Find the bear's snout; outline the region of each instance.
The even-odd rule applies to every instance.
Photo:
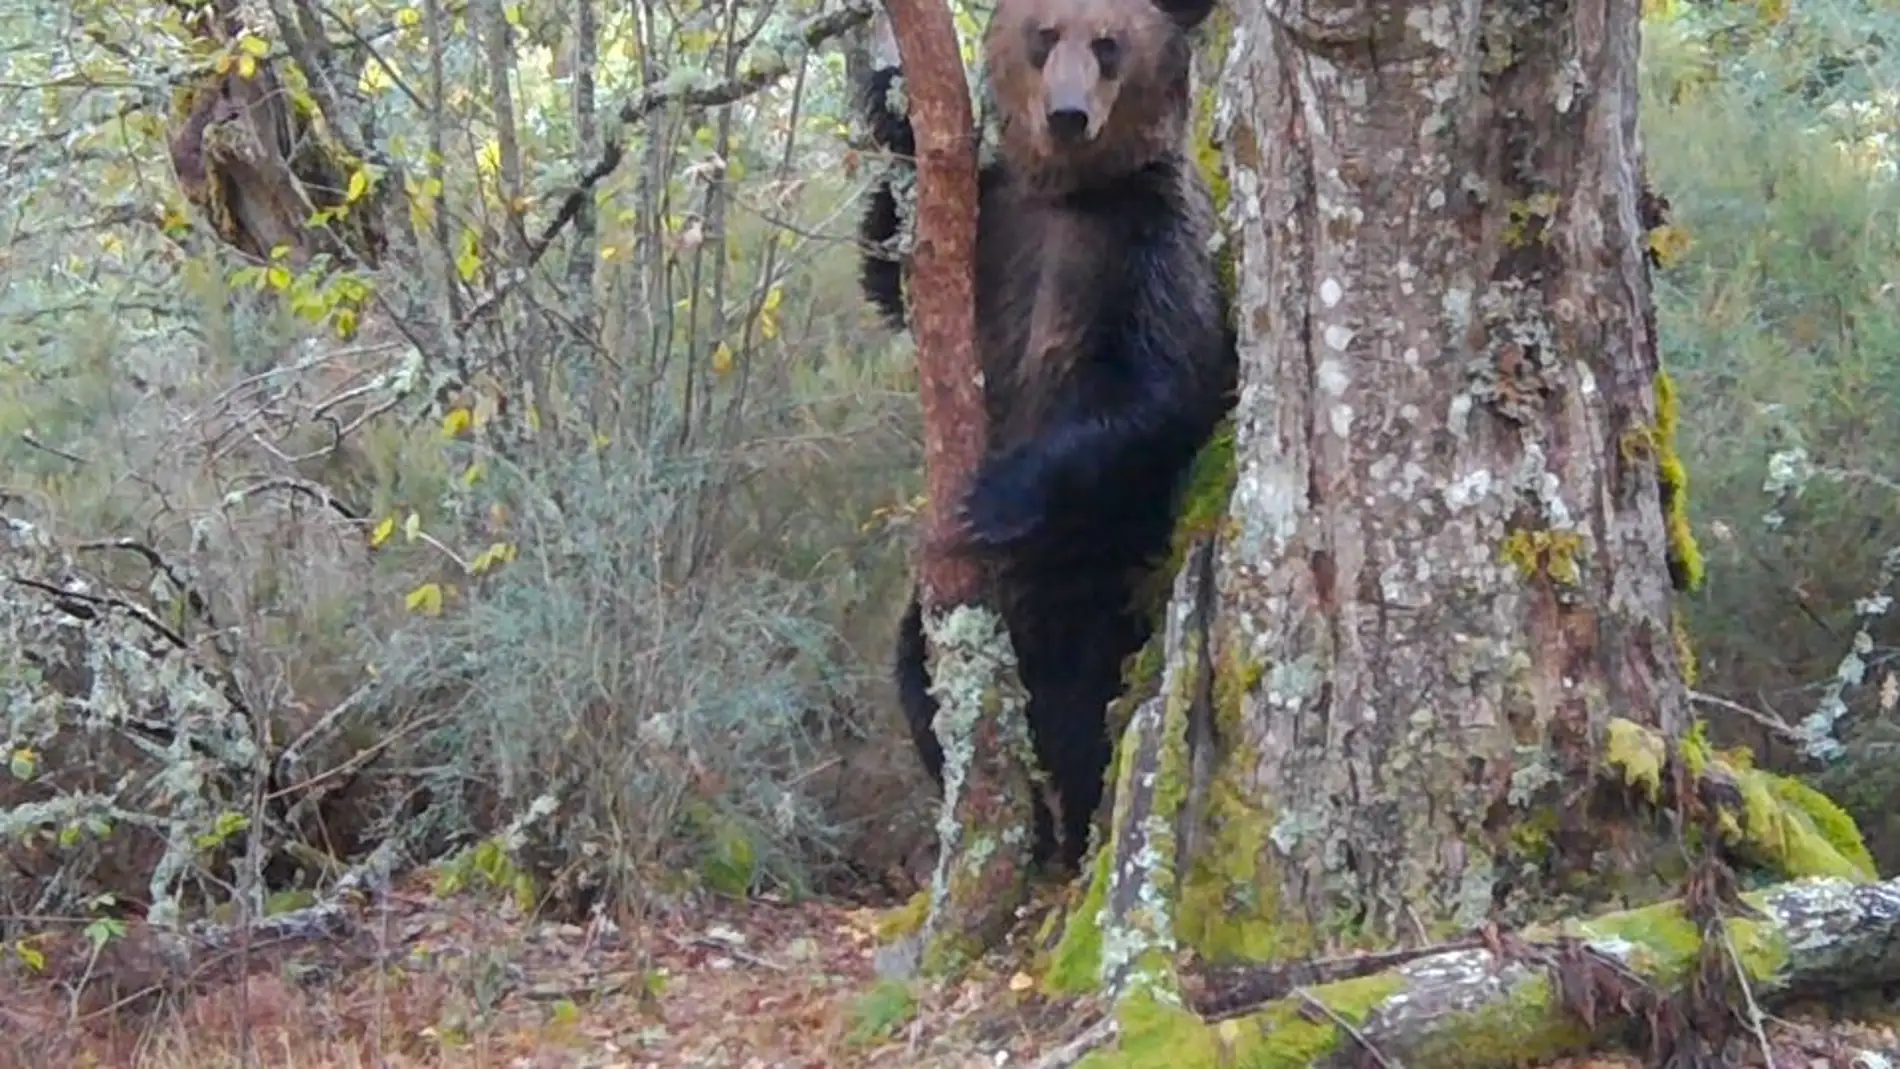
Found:
[[[1051,108],[1046,115],[1047,126],[1052,136],[1061,143],[1072,144],[1083,140],[1088,132],[1089,120],[1088,112],[1084,108],[1056,106]]]

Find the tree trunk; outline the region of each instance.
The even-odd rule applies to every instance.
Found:
[[[1024,896],[1030,853],[1030,741],[1013,647],[1001,615],[986,604],[987,578],[973,555],[965,551],[960,509],[985,449],[986,427],[975,341],[974,291],[978,186],[969,90],[947,0],[886,0],[889,29],[900,54],[916,157],[914,246],[909,262],[910,325],[918,356],[927,495],[919,587],[931,693],[938,706],[934,727],[944,754],[939,853],[922,947],[927,971],[951,971],[1001,939]]]
[[[1231,520],[1214,568],[1220,610],[1208,640],[1225,783],[1215,784],[1207,845],[1227,868],[1250,856],[1275,902],[1271,913],[1183,917],[1191,932],[1231,951],[1426,937],[1477,923],[1500,905],[1526,854],[1525,828],[1555,819],[1537,846],[1559,870],[1590,871],[1615,830],[1579,805],[1613,714],[1679,735],[1686,701],[1671,620],[1672,596],[1658,483],[1657,358],[1644,242],[1637,119],[1638,5],[1631,0],[1493,1],[1475,5],[1338,5],[1247,13],[1229,65],[1222,129],[1235,196],[1243,371]]]
[[[1781,872],[1871,877],[1852,829],[1829,840],[1833,807],[1704,748],[1689,726],[1670,565],[1694,551],[1664,509],[1681,505],[1670,396],[1658,363],[1646,248],[1653,202],[1643,186],[1637,119],[1638,4],[1633,0],[1502,0],[1436,5],[1320,2],[1238,6],[1224,65],[1219,120],[1234,251],[1242,370],[1232,435],[1209,447],[1182,526],[1183,556],[1160,648],[1134,670],[1107,845],[1050,961],[1049,987],[1066,991],[1103,984],[1130,1005],[1179,1002],[1178,950],[1208,964],[1291,962],[1330,952],[1435,944],[1489,922],[1514,924],[1607,901],[1665,897],[1659,874],[1687,868],[1654,805],[1683,802],[1682,777],[1713,772],[1772,815],[1734,808],[1714,839]],[[1177,1034],[1149,1048],[1190,1069],[1211,1033]],[[1146,1064],[1123,1032],[1123,1064]]]
[[[289,87],[278,60],[267,59],[267,26],[245,26],[240,5],[230,0],[190,9],[186,21],[205,45],[219,50],[223,57],[179,92],[168,141],[175,174],[181,191],[223,243],[257,261],[271,261],[274,250],[286,249],[289,262],[301,267],[320,252],[374,268],[387,250],[381,211],[387,196],[381,188],[351,188],[352,175],[369,161],[348,159],[347,144],[337,143],[348,118],[338,113],[333,93]],[[293,26],[278,26],[309,85],[328,58],[326,42]],[[321,129],[298,104],[326,113]]]

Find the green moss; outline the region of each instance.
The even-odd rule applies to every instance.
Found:
[[[856,999],[850,1010],[851,1025],[847,1040],[854,1044],[872,1044],[887,1039],[915,1015],[916,999],[908,984],[895,980],[883,979],[878,981]]]
[[[1538,1065],[1592,1046],[1593,1032],[1560,1005],[1555,987],[1547,976],[1540,975],[1514,986],[1505,997],[1447,1020],[1432,1029],[1408,1064],[1423,1066],[1471,1066],[1475,1060],[1471,1051],[1511,1052],[1507,1060],[1494,1055],[1485,1065]]]
[[[1681,673],[1685,685],[1693,687],[1699,680],[1699,664],[1683,613],[1671,610],[1671,634]]]
[[[1226,59],[1228,44],[1233,35],[1233,12],[1218,6],[1205,24],[1203,56],[1204,69],[1214,71],[1214,77],[1206,79],[1207,87],[1197,94],[1193,128],[1196,161],[1209,187],[1217,219],[1224,217],[1231,198],[1231,188],[1224,166],[1224,155],[1213,136],[1216,101],[1214,87],[1218,85]],[[1234,294],[1236,285],[1236,261],[1231,243],[1225,243],[1217,255],[1216,265],[1219,281],[1225,293]]]
[[[1528,863],[1539,864],[1549,857],[1554,846],[1553,837],[1559,826],[1558,814],[1552,807],[1542,806],[1525,815],[1514,823],[1509,834],[1509,846],[1513,857]]]
[[[1106,848],[1097,851],[1088,886],[1082,900],[1067,913],[1062,938],[1052,952],[1042,983],[1043,990],[1050,995],[1077,994],[1093,990],[1099,985],[1102,954],[1102,936],[1098,916],[1105,903],[1113,854]]]
[[[1271,854],[1269,839],[1274,820],[1262,797],[1237,780],[1232,770],[1248,764],[1230,755],[1212,782],[1202,820],[1202,840],[1183,883],[1179,904],[1178,937],[1205,959],[1214,962],[1270,962],[1292,959],[1314,948],[1315,933],[1283,916],[1279,901],[1280,876],[1265,865]],[[1218,664],[1213,685],[1213,709],[1219,730],[1224,738],[1238,739],[1243,698],[1263,677],[1263,666],[1235,654]]]
[[[1197,454],[1188,472],[1166,564],[1153,573],[1149,584],[1142,594],[1142,604],[1158,624],[1162,620],[1173,582],[1186,562],[1188,552],[1200,541],[1219,533],[1228,516],[1228,506],[1236,479],[1235,434],[1231,417],[1223,420]],[[1155,675],[1158,679],[1161,653],[1158,647],[1154,653]]]
[[[1725,847],[1763,864],[1786,878],[1830,875],[1857,881],[1876,878],[1876,867],[1852,818],[1825,796],[1798,781],[1756,769],[1745,752],[1716,753],[1707,741],[1705,725],[1697,720],[1678,745],[1677,754],[1692,779],[1714,776],[1733,784],[1742,797],[1741,811],[1718,814]],[[1653,803],[1660,799],[1667,744],[1660,733],[1623,718],[1611,718],[1607,731],[1605,762]]]
[[[1621,773],[1626,784],[1639,790],[1647,801],[1655,804],[1660,798],[1662,784],[1661,775],[1667,754],[1667,749],[1660,735],[1625,718],[1611,718],[1607,726],[1607,736],[1604,756],[1609,767]]]
[[[886,911],[879,917],[875,930],[876,936],[880,942],[892,942],[922,930],[928,917],[932,893],[927,889],[918,891],[902,906]]]
[[[1748,853],[1757,855],[1785,877],[1832,876],[1858,881],[1876,879],[1876,869],[1851,818],[1821,794],[1795,781],[1756,769],[1738,771],[1736,777],[1742,793],[1745,824],[1737,836]]]
[[[1095,1051],[1079,1064],[1079,1069],[1211,1069],[1216,1066],[1244,1066],[1250,1069],[1304,1069],[1340,1050],[1349,1038],[1332,1017],[1311,1015],[1301,999],[1281,999],[1246,1017],[1209,1024],[1184,1008],[1140,994],[1123,1001],[1116,1010],[1121,1036],[1114,1048]],[[1352,1027],[1362,1025],[1376,1009],[1401,990],[1404,982],[1392,973],[1383,973],[1306,989],[1306,996]]]
[[[1819,835],[1868,879],[1878,878],[1877,866],[1853,817],[1823,793],[1795,778],[1768,773],[1764,773],[1775,796],[1785,804],[1803,813]]]
[[[1508,248],[1522,248],[1534,243],[1549,245],[1548,220],[1554,215],[1561,202],[1557,194],[1546,191],[1512,203],[1508,207],[1509,218],[1500,238]]]
[[[1578,559],[1585,546],[1582,534],[1571,531],[1535,530],[1514,530],[1506,537],[1502,549],[1503,559],[1517,568],[1521,576],[1527,580],[1542,572],[1561,585],[1573,587],[1579,584],[1581,577]]]
[[[1672,377],[1665,371],[1659,371],[1655,379],[1657,418],[1655,442],[1671,569],[1687,591],[1699,590],[1705,578],[1704,562],[1691,525],[1688,508],[1688,476],[1676,446],[1680,412],[1678,395]]]
[[[1631,968],[1657,985],[1672,986],[1686,980],[1697,966],[1702,946],[1701,932],[1676,900],[1600,916],[1570,925],[1586,939],[1622,940],[1632,945]],[[1777,928],[1767,924],[1742,918],[1727,918],[1724,923],[1747,980],[1754,984],[1771,978],[1788,963],[1788,949]],[[1527,930],[1526,939],[1544,938],[1547,933]],[[1743,895],[1746,900],[1757,895]]]

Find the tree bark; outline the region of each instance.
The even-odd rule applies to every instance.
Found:
[[[212,5],[188,10],[187,23],[207,45],[235,51],[213,69],[201,72],[180,94],[167,142],[179,188],[222,243],[258,261],[269,261],[274,249],[287,248],[289,262],[300,267],[320,252],[372,267],[377,266],[387,247],[380,212],[384,197],[379,189],[352,204],[348,153],[334,139],[343,117],[330,114],[328,136],[295,108],[279,68],[283,61],[246,52],[236,44],[247,28],[234,0],[220,0]],[[296,61],[307,70],[321,65],[325,44],[281,27],[298,46]],[[318,212],[328,217],[328,226],[314,227],[307,222]],[[266,27],[250,27],[260,45],[268,36]]]
[[[1225,750],[1204,844],[1228,866],[1250,857],[1273,908],[1252,911],[1269,933],[1208,908],[1183,921],[1215,957],[1250,949],[1310,950],[1334,941],[1387,943],[1470,926],[1534,889],[1516,880],[1531,851],[1557,871],[1591,871],[1617,828],[1582,806],[1612,715],[1678,735],[1685,722],[1657,468],[1656,350],[1644,249],[1637,114],[1638,5],[1633,0],[1493,1],[1477,4],[1268,6],[1242,14],[1220,123],[1234,195],[1243,365],[1230,526],[1213,569],[1220,602],[1208,640],[1216,734]]]
[[[1127,1006],[1180,1003],[1179,950],[1206,964],[1295,962],[1323,952],[1431,944],[1489,923],[1517,924],[1607,901],[1658,899],[1688,866],[1657,805],[1705,805],[1721,814],[1711,843],[1784,874],[1872,878],[1856,833],[1830,804],[1737,762],[1717,773],[1688,720],[1670,567],[1673,536],[1663,511],[1674,419],[1655,347],[1637,111],[1638,5],[1634,0],[1484,0],[1468,3],[1270,3],[1236,8],[1217,117],[1235,265],[1241,374],[1232,435],[1211,445],[1185,514],[1226,519],[1181,533],[1189,541],[1160,644],[1135,671],[1107,845],[1050,961],[1047,986],[1062,991],[1104,985]]]
[[[963,551],[961,507],[985,448],[985,412],[975,344],[974,277],[978,194],[973,113],[952,17],[945,0],[886,0],[889,27],[901,59],[916,152],[915,225],[909,269],[910,329],[917,348],[927,496],[920,587],[931,692],[938,705],[935,728],[944,752],[939,861],[932,880],[931,906],[923,935],[924,966],[933,973],[954,969],[997,941],[1008,928],[1025,893],[1030,851],[1030,750],[1023,691],[1006,627],[999,613],[984,604],[987,579],[975,556]]]

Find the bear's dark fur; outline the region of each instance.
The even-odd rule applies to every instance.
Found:
[[[1085,850],[1112,750],[1105,710],[1122,688],[1122,663],[1148,639],[1153,625],[1137,594],[1167,556],[1182,476],[1231,404],[1235,373],[1234,337],[1208,242],[1215,231],[1211,198],[1190,154],[1190,31],[1210,14],[1214,0],[1002,0],[986,34],[987,71],[999,118],[1000,153],[980,174],[976,283],[977,329],[989,430],[988,450],[963,508],[970,543],[996,571],[999,600],[1029,696],[1027,715],[1037,754],[1062,812],[1060,853],[1053,814],[1037,799],[1035,857],[1075,865]],[[943,757],[934,732],[920,608],[914,595],[899,627],[895,669],[901,704],[921,760],[941,787]],[[899,70],[885,67],[864,88],[872,139],[899,156],[915,152],[911,127],[888,99]],[[905,323],[900,265],[872,249],[861,270],[865,295],[894,327]],[[859,236],[874,246],[898,230],[897,202],[887,183],[878,184],[866,209]]]

